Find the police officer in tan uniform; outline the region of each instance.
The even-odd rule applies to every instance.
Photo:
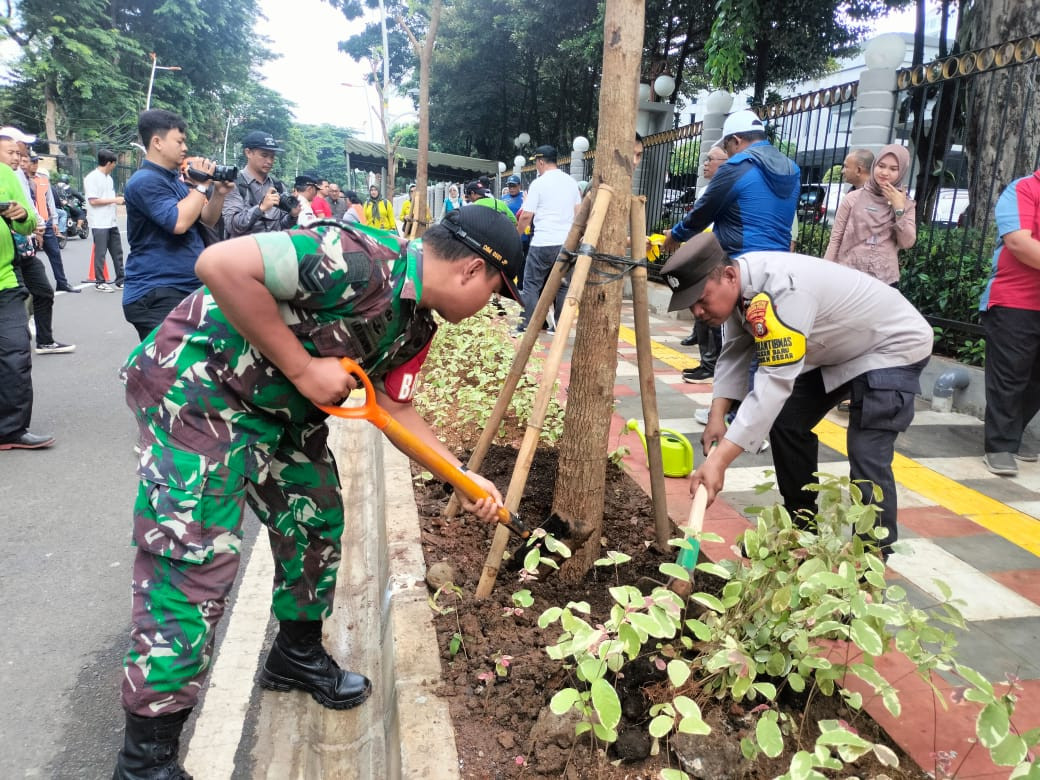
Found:
[[[725,470],[743,451],[757,452],[768,434],[780,493],[791,516],[816,510],[815,493],[803,489],[818,468],[818,439],[811,429],[847,394],[852,393],[848,440],[851,478],[871,481],[882,490],[880,523],[889,531],[880,548],[886,557],[897,537],[895,484],[892,472],[895,438],[911,424],[920,375],[932,351],[932,328],[899,292],[863,273],[814,258],[787,252],[750,252],[733,259],[727,256],[712,233],[701,233],[682,246],[661,269],[663,277],[673,290],[669,311],[687,308],[705,325],[723,325],[724,343],[716,370],[711,411],[702,439],[707,457],[692,477],[691,491],[704,484],[712,501],[723,487]],[[753,355],[759,359],[752,390],[748,389],[748,373]],[[727,429],[725,416],[738,400],[741,406]]]

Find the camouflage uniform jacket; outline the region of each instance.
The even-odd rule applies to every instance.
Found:
[[[138,418],[145,445],[150,437],[202,455],[243,474],[265,472],[272,451],[288,428],[311,429],[324,426],[325,415],[300,393],[293,383],[232,326],[205,287],[186,298],[148,338],[132,352],[125,366],[127,402]],[[414,375],[425,357],[436,328],[430,311],[417,305],[421,297],[422,245],[418,240],[399,252],[367,235],[365,229],[342,226],[251,235],[261,248],[266,286],[278,302],[283,319],[312,356],[354,357],[394,400],[410,401]],[[147,471],[139,476],[163,483],[162,476]]]

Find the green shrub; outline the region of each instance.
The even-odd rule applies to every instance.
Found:
[[[475,316],[456,324],[441,321],[421,374],[414,402],[417,409],[436,428],[468,429],[478,434],[487,424],[513,361],[516,345],[510,335],[513,318],[499,316],[496,307],[488,306]],[[509,426],[527,422],[533,408],[542,360],[532,356],[512,398],[498,435],[505,436]],[[542,440],[551,445],[562,437],[564,412],[554,393],[542,429]]]

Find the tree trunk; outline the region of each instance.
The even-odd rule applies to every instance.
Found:
[[[412,226],[407,237],[414,238],[422,235],[428,223],[428,196],[427,192],[429,143],[429,83],[433,50],[442,10],[442,0],[433,0],[430,9],[430,20],[424,41],[420,43],[405,23],[402,17],[398,17],[397,21],[410,40],[415,54],[420,63],[419,120],[416,184],[416,197],[412,199]]]
[[[606,467],[617,360],[616,355],[623,283],[620,279],[603,284],[604,277],[595,273],[596,269],[612,274],[617,268],[595,260],[589,284],[584,289],[574,347],[564,433],[560,448],[559,470],[553,508],[572,525],[571,543],[585,543],[562,568],[561,577],[572,582],[581,578],[600,554]],[[637,97],[645,9],[643,0],[606,0],[603,59],[594,186],[603,181],[619,193],[631,192]],[[628,229],[630,198],[618,196],[611,203],[597,251],[624,256]]]
[[[991,71],[971,78],[967,104],[968,121],[965,148],[970,174],[970,204],[967,214],[968,224],[979,229],[992,223],[993,206],[1000,193],[1012,180],[1032,172],[1037,163],[1037,150],[1040,144],[1040,65],[1035,59],[1025,64]],[[958,33],[958,42],[962,51],[992,47],[1021,38],[1022,31],[1032,30],[1040,13],[1040,0],[975,0],[967,2]]]
[[[57,105],[52,85],[46,82],[44,88],[45,110],[45,131],[47,139],[49,139],[48,149],[48,153],[52,155],[57,155],[61,153],[57,141],[58,137],[57,126]]]

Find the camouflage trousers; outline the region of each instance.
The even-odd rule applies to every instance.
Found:
[[[306,437],[289,430],[275,449],[266,475],[244,475],[204,456],[165,445],[162,434],[154,430],[142,456],[141,479],[134,508],[134,542],[138,550],[134,564],[131,646],[125,657],[121,700],[127,712],[148,717],[194,707],[210,665],[216,626],[223,615],[240,560],[244,506],[248,505],[267,527],[275,564],[272,610],[278,620],[322,620],[331,613],[344,524],[338,474],[321,426],[320,435]]]

